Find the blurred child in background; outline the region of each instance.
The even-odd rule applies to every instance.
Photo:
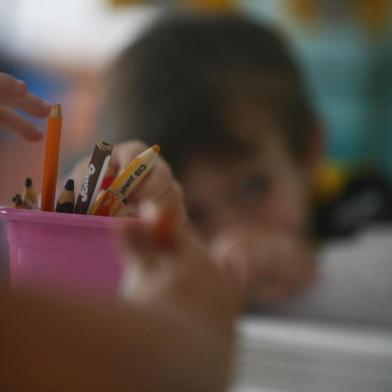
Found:
[[[189,218],[221,264],[231,273],[237,285],[246,293],[258,291],[258,296],[266,303],[279,302],[311,284],[318,268],[312,255],[311,199],[312,184],[319,163],[321,144],[321,134],[306,95],[299,71],[284,41],[273,31],[236,16],[204,16],[180,15],[161,20],[137,42],[125,51],[110,71],[107,94],[105,125],[120,139],[139,139],[148,144],[160,143],[163,153],[183,187]],[[132,143],[119,146],[122,156],[127,158],[127,148],[133,149]],[[132,201],[137,202],[135,194]]]
[[[391,246],[388,232],[363,241],[327,244],[316,252],[315,247],[324,234],[335,235],[349,234],[368,223],[379,223],[391,214],[392,197],[389,188],[373,178],[355,179],[340,190],[341,198],[333,199],[339,192],[342,182],[339,176],[320,176],[323,142],[322,130],[307,98],[300,73],[283,39],[274,31],[237,16],[219,15],[176,15],[160,20],[127,49],[108,72],[106,98],[104,109],[104,125],[111,133],[107,140],[139,139],[149,145],[159,143],[163,154],[183,188],[187,212],[183,208],[181,186],[174,180],[169,165],[161,159],[157,168],[131,196],[129,205],[134,213],[141,201],[152,199],[159,209],[168,208],[176,212],[182,222],[187,222],[186,216],[208,245],[215,259],[233,279],[235,285],[245,298],[257,299],[257,303],[284,314],[309,317],[323,317],[375,322],[392,322],[392,313],[387,299],[392,295],[390,254]],[[138,142],[128,141],[116,146],[114,158],[121,167],[146,147]],[[75,176],[81,180],[89,158],[76,168]],[[164,178],[168,186],[158,189],[156,185]],[[316,207],[315,199],[327,204]]]

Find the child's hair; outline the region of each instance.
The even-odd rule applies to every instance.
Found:
[[[138,138],[149,144],[160,144],[164,154],[175,170],[184,158],[192,152],[209,151],[217,147],[233,151],[239,148],[242,138],[231,129],[228,119],[238,99],[256,102],[262,111],[266,111],[287,134],[289,145],[296,158],[300,157],[306,147],[308,134],[312,127],[313,115],[308,105],[298,69],[281,37],[271,29],[259,25],[239,16],[217,15],[184,15],[180,14],[160,19],[135,43],[128,47],[113,66],[108,77],[108,88],[106,98],[106,125],[120,139]]]

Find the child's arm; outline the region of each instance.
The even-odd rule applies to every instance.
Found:
[[[170,249],[161,250],[149,226],[136,222],[128,231],[127,241],[131,241],[132,256],[144,272],[143,284],[130,303],[83,304],[78,301],[70,301],[40,298],[28,293],[0,291],[0,312],[2,316],[0,327],[0,390],[69,390],[202,391],[223,391],[228,382],[232,355],[235,317],[237,313],[238,302],[225,275],[220,273],[210,259],[207,250],[186,232],[177,233]],[[143,233],[144,240],[134,243],[135,233]]]
[[[4,73],[0,73],[0,126],[8,130],[19,134],[27,140],[36,141],[41,140],[42,136],[41,132],[34,125],[14,111],[13,109],[20,109],[32,116],[37,117],[46,117],[49,115],[51,108],[50,104],[40,98],[35,96],[28,92],[27,86],[25,82],[16,79],[10,75]]]

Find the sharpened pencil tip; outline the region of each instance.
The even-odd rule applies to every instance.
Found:
[[[66,183],[64,188],[68,191],[74,191],[74,180],[72,179],[68,179]]]
[[[154,152],[159,153],[160,151],[160,146],[158,145],[154,145],[153,147],[152,145],[152,150],[153,148]]]
[[[55,118],[61,117],[62,115],[61,108],[61,104],[56,104],[54,105],[53,105],[51,110],[50,117]]]
[[[25,183],[25,187],[28,188],[32,186],[32,182],[31,178],[27,177],[29,178],[26,178]]]

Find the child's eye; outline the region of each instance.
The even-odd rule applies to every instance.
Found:
[[[236,193],[238,198],[245,199],[252,198],[250,199],[256,198],[260,198],[269,190],[270,186],[270,181],[266,176],[262,175],[253,175],[245,178],[239,186]]]

